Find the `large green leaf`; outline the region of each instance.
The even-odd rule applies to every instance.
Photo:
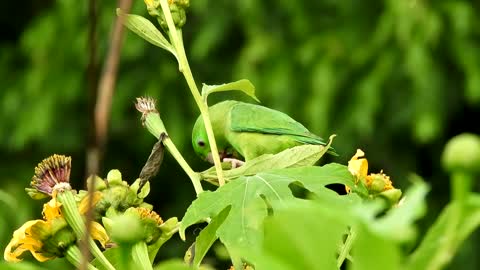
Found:
[[[221,241],[230,249],[243,248],[258,249],[263,239],[262,223],[269,210],[275,212],[273,205],[281,205],[288,200],[294,197],[289,187],[291,183],[297,182],[318,196],[336,197],[340,200],[345,196],[339,196],[324,186],[336,183],[353,186],[353,178],[345,165],[331,163],[322,167],[304,167],[269,171],[250,176],[244,176],[230,182],[213,192],[207,191],[200,194],[187,210],[182,222],[179,232],[182,238],[185,239],[185,229],[191,225],[215,217],[227,206],[231,206],[230,213],[216,232]]]
[[[240,167],[233,169],[224,171],[224,177],[228,180],[234,179],[241,176],[245,176],[254,175],[263,171],[276,169],[293,168],[314,165],[328,150],[333,140],[334,134],[330,138],[329,142],[326,146],[318,145],[302,145],[290,148],[276,154],[265,154],[248,161]],[[210,181],[215,181],[217,178],[215,167],[213,167],[201,173],[200,174],[201,178]]]
[[[193,261],[193,266],[199,267],[204,257],[207,253],[210,248],[213,244],[218,238],[216,234],[217,229],[222,225],[229,213],[231,207],[228,207],[221,211],[219,215],[215,217],[209,225],[204,228],[196,239],[195,246],[195,255]]]
[[[255,269],[261,270],[265,269],[286,270],[308,269],[310,270],[337,269],[335,257],[337,250],[337,246],[341,241],[350,220],[348,218],[348,211],[344,212],[343,205],[338,205],[324,204],[316,201],[300,200],[291,200],[271,217],[267,218],[265,224],[265,240],[260,252],[249,252],[249,250],[244,251],[248,260],[255,264]]]

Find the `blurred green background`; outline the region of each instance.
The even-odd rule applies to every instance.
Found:
[[[287,113],[306,125],[311,131],[324,137],[337,133],[334,145],[341,157],[327,159],[345,164],[359,147],[366,152],[372,171],[383,170],[392,177],[395,186],[406,188],[409,173],[417,173],[431,184],[428,213],[420,225],[420,235],[449,199],[449,181],[440,164],[440,154],[447,140],[460,132],[480,133],[480,43],[479,2],[455,0],[433,1],[409,0],[339,0],[266,1],[246,0],[216,1],[192,0],[184,32],[185,46],[197,83],[218,84],[248,77],[256,87],[257,95],[264,105]],[[37,162],[54,153],[70,155],[74,158],[72,176],[75,187],[81,189],[85,178],[86,151],[92,126],[91,116],[92,110],[87,83],[87,67],[88,1],[39,1],[27,0],[22,2],[2,1],[0,21],[3,34],[0,40],[0,202],[2,206],[0,221],[0,247],[5,247],[15,229],[29,219],[40,218],[41,204],[30,199],[22,190],[28,185]],[[147,94],[158,99],[158,107],[170,135],[194,169],[201,170],[209,167],[194,155],[190,143],[190,132],[198,111],[172,56],[131,33],[126,33],[121,55],[117,85],[114,96],[105,158],[100,175],[105,176],[109,169],[118,168],[131,183],[136,178],[156,141],[141,125],[133,104],[135,97]],[[181,217],[195,195],[187,177],[167,153],[159,175],[153,181],[151,194],[147,199],[164,219],[173,216]],[[99,1],[98,48],[101,61],[105,59],[115,14],[116,1]],[[474,251],[480,249],[480,236],[478,232],[464,245],[450,269],[480,269],[480,260]],[[161,252],[163,257],[181,257],[191,242],[183,243],[177,238]],[[147,16],[143,1],[134,0],[132,13]],[[249,99],[237,94],[219,94],[212,97],[211,103],[228,98]]]

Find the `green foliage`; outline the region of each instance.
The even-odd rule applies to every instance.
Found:
[[[345,166],[337,164],[330,164],[322,167],[306,167],[268,171],[249,176],[243,176],[219,188],[214,192],[207,191],[199,195],[198,199],[193,202],[182,219],[180,234],[184,239],[186,228],[193,224],[216,216],[226,207],[231,206],[230,213],[221,226],[217,229],[217,235],[220,239],[229,249],[248,248],[252,250],[257,250],[261,244],[263,232],[261,225],[269,211],[275,211],[275,209],[268,209],[276,202],[281,202],[294,197],[288,185],[297,182],[310,191],[325,196],[333,196],[329,190],[325,188],[325,185],[337,183],[354,186],[352,177]],[[334,196],[340,200],[342,196]]]
[[[255,95],[255,88],[253,84],[248,80],[244,79],[241,80],[221,85],[209,85],[203,84],[201,92],[202,92],[202,97],[206,100],[207,100],[208,95],[215,92],[223,92],[237,90],[241,91],[252,98],[258,102],[260,102],[256,96]]]
[[[479,21],[474,18],[480,7],[472,2],[453,0],[434,2],[385,0],[381,1],[230,1],[212,4],[205,0],[193,0],[184,37],[194,73],[201,81],[214,84],[248,77],[259,90],[257,95],[267,106],[289,113],[318,134],[340,134],[335,147],[345,160],[355,147],[367,145],[378,166],[390,167],[401,186],[409,171],[420,169],[415,154],[420,153],[433,160],[423,172],[435,181],[433,200],[443,199],[446,180],[439,171],[439,147],[452,132],[450,122],[465,107],[476,109],[480,102],[480,53],[477,45]],[[397,208],[388,209],[381,201],[368,197],[363,186],[356,187],[354,194],[339,196],[324,186],[333,183],[355,186],[346,166],[335,164],[313,167],[323,149],[288,149],[283,155],[264,156],[242,167],[224,173],[229,182],[217,190],[204,192],[189,207],[181,224],[181,235],[186,238],[185,229],[197,222],[212,221],[197,238],[198,252],[194,259],[197,267],[217,236],[227,247],[237,269],[241,258],[261,269],[334,269],[346,259],[355,260],[347,266],[354,269],[439,269],[449,263],[464,241],[480,224],[478,193],[471,193],[472,186],[455,184],[467,176],[460,174],[452,175],[453,199],[438,218],[424,221],[433,224],[424,237],[418,237],[415,223],[426,211],[426,185],[416,182]],[[0,44],[0,72],[4,73],[0,95],[0,151],[15,151],[21,160],[5,160],[5,171],[13,172],[18,179],[25,179],[24,164],[32,165],[44,151],[65,151],[83,155],[93,102],[86,95],[86,5],[71,0],[52,3],[40,16],[34,17],[19,38],[18,46]],[[178,79],[178,67],[168,55],[133,35],[127,34],[113,106],[110,135],[115,147],[121,142],[119,162],[132,165],[145,157],[142,149],[147,149],[148,136],[141,132],[131,101],[140,94],[159,96],[159,107],[169,133],[182,150],[188,149],[192,119],[198,113],[192,103],[185,98],[185,84]],[[0,223],[9,233],[30,216],[31,205],[2,193],[0,199],[11,208],[20,212],[3,211]],[[129,14],[126,26],[153,44],[171,51],[171,46],[149,20]],[[111,22],[115,15],[113,2],[100,1],[100,56],[105,54]],[[181,187],[180,173],[165,172],[162,183],[175,182],[175,198],[176,203],[186,194]],[[292,194],[291,187],[299,184],[312,193],[313,201],[301,201]],[[155,269],[190,269],[180,261],[160,263]],[[243,85],[240,89],[255,98],[253,84],[238,80]],[[142,1],[135,3],[132,13],[146,14]],[[200,174],[204,179],[216,180],[213,171],[208,170]],[[215,94],[214,101],[235,95],[231,92]],[[205,87],[205,95],[225,89]],[[20,264],[18,268],[35,269],[28,264]],[[416,239],[421,244],[412,251],[407,248],[415,246]],[[117,164],[117,158],[106,161]],[[18,181],[22,189],[26,182]],[[125,148],[131,153],[122,155]]]
[[[470,194],[466,200],[466,204],[463,209],[464,214],[459,218],[459,208],[458,202],[453,202],[447,205],[430,229],[419,246],[409,259],[407,264],[410,269],[435,269],[442,266],[451,259],[462,243],[472,232],[480,226],[480,196],[477,194]],[[452,223],[457,226],[452,227]],[[457,223],[454,221],[460,221]]]
[[[331,139],[329,144],[325,146],[317,145],[303,145],[290,148],[283,151],[277,154],[265,154],[246,162],[240,167],[231,169],[224,172],[225,179],[234,179],[243,176],[255,175],[256,174],[266,170],[311,166],[315,164],[327,151],[332,141]],[[215,169],[213,167],[201,173],[200,174],[202,179],[211,181],[216,179]]]

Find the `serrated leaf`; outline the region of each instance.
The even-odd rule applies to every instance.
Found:
[[[213,244],[218,238],[216,234],[217,229],[222,225],[228,215],[230,211],[230,207],[228,207],[223,210],[213,219],[211,223],[204,228],[196,239],[195,244],[195,254],[193,262],[193,265],[199,267],[203,259],[207,252]]]
[[[402,269],[401,264],[402,257],[401,244],[412,239],[415,230],[414,223],[417,219],[425,213],[426,207],[425,197],[429,189],[428,185],[419,179],[414,179],[414,185],[408,189],[401,204],[391,209],[385,214],[377,218],[378,210],[384,209],[378,201],[362,205],[357,205],[356,215],[360,222],[358,226],[354,226],[356,238],[353,250],[353,260],[352,269],[357,270],[364,270],[385,269],[385,265],[388,265],[389,269]]]
[[[202,89],[202,96],[204,99],[206,101],[209,94],[216,92],[235,91],[241,91],[251,97],[258,102],[260,102],[256,96],[255,95],[255,88],[253,84],[248,80],[247,79],[244,79],[237,81],[220,85],[209,85],[203,84]]]
[[[272,217],[268,217],[265,222],[265,242],[260,252],[251,253],[248,249],[242,252],[246,254],[246,259],[254,264],[256,269],[292,270],[303,269],[315,270],[328,269],[337,269],[335,258],[338,243],[340,243],[349,222],[348,215],[344,215],[343,207],[335,204],[331,205],[305,200],[293,200],[285,204],[285,207],[276,212]]]
[[[247,247],[254,249],[258,248],[262,240],[263,233],[261,227],[263,220],[267,215],[267,206],[265,201],[274,206],[273,211],[275,212],[276,204],[281,204],[290,199],[295,198],[289,188],[290,183],[299,182],[307,189],[319,196],[326,194],[330,196],[335,193],[324,186],[336,183],[353,186],[353,178],[346,166],[333,163],[320,167],[315,166],[275,170],[261,173],[251,176],[243,176],[222,186],[214,192],[208,191],[201,193],[188,209],[182,221],[179,232],[182,238],[185,239],[185,229],[194,224],[216,216],[226,207],[231,205],[231,210],[224,222],[218,229],[216,234],[228,249]]]
[[[245,164],[238,168],[224,171],[224,178],[230,180],[242,176],[247,176],[256,174],[266,170],[301,167],[314,165],[328,150],[333,140],[334,135],[332,135],[327,146],[315,145],[302,145],[287,149],[277,154],[265,154],[246,162]],[[202,179],[217,179],[215,167],[213,167],[199,174]]]
[[[121,9],[117,8],[117,16],[125,16],[124,25],[130,30],[150,43],[166,50],[173,54],[177,59],[177,56],[174,48],[158,29],[147,19],[143,17],[138,15],[128,14],[123,13]]]
[[[426,204],[425,197],[429,190],[429,186],[421,180],[417,179],[412,186],[406,192],[401,204],[388,211],[386,215],[370,224],[370,228],[380,235],[384,235],[386,238],[400,242],[412,239],[415,235],[413,224],[417,219],[425,214],[426,210]],[[390,233],[395,230],[395,234]]]

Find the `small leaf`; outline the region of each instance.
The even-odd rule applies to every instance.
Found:
[[[236,90],[244,92],[246,94],[251,97],[258,102],[260,102],[256,96],[255,95],[255,88],[253,84],[248,80],[246,79],[242,79],[242,80],[220,85],[209,85],[203,84],[202,89],[202,95],[205,101],[207,100],[208,95],[215,92],[234,91]]]
[[[216,234],[229,250],[248,247],[253,250],[257,249],[262,241],[263,233],[261,227],[264,219],[267,215],[267,206],[265,201],[272,205],[274,213],[278,202],[281,206],[286,200],[294,198],[289,186],[292,182],[299,182],[307,189],[321,197],[327,194],[331,196],[336,193],[326,188],[325,185],[337,183],[353,186],[353,178],[346,166],[332,163],[321,167],[316,166],[284,169],[264,172],[251,176],[243,176],[220,187],[215,192],[205,191],[191,204],[183,218],[179,231],[181,237],[185,240],[185,229],[194,224],[216,216],[227,206],[231,206],[231,210],[223,224],[219,226]],[[339,200],[343,200],[345,196],[335,195]]]
[[[302,145],[290,148],[276,154],[266,154],[248,161],[245,164],[238,168],[224,171],[224,177],[229,180],[242,176],[247,176],[256,174],[266,170],[301,167],[314,165],[327,151],[333,141],[334,135],[332,135],[327,146],[315,145]],[[213,167],[200,174],[202,179],[216,179],[217,177],[215,168]]]
[[[175,50],[173,47],[157,28],[147,19],[139,15],[125,14],[121,9],[117,8],[117,16],[125,16],[124,25],[133,32],[147,41],[152,44],[159,47],[164,49],[172,53],[176,58],[177,56]]]
[[[217,239],[216,232],[218,228],[222,225],[228,215],[230,211],[231,207],[228,207],[223,210],[213,219],[211,223],[202,230],[199,235],[196,239],[195,246],[195,254],[194,258],[193,265],[199,267],[202,260],[210,248]]]

